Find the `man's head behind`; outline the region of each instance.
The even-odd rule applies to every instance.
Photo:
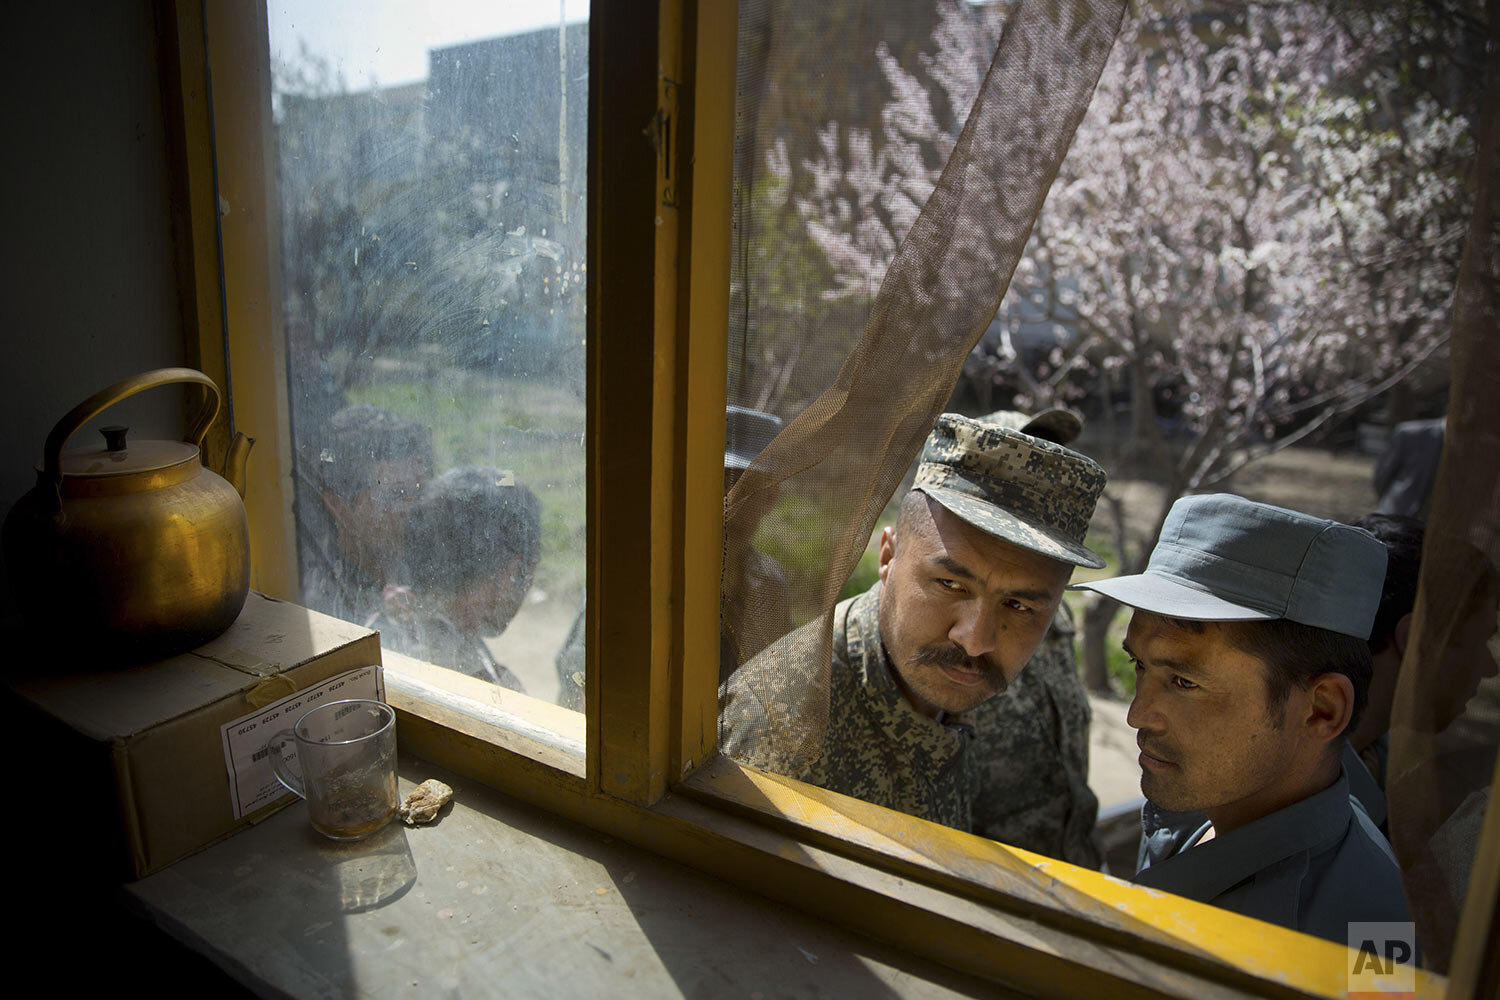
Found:
[[[408,583],[425,598],[435,598],[451,607],[472,605],[472,626],[493,634],[502,631],[517,611],[530,587],[541,550],[540,503],[528,488],[515,482],[512,474],[495,468],[463,467],[447,471],[433,480],[412,512],[407,526],[405,552]]]
[[[1372,674],[1367,709],[1347,737],[1356,750],[1362,750],[1389,729],[1396,684],[1409,635],[1418,586],[1424,529],[1421,521],[1411,517],[1373,513],[1354,520],[1353,524],[1370,532],[1386,547],[1388,560],[1380,601],[1368,642],[1372,660]]]
[[[1080,454],[1020,433],[945,413],[928,439],[912,492],[904,499],[896,530],[886,529],[880,540],[880,631],[899,683],[915,707],[928,714],[965,711],[1002,690],[1017,675],[1042,641],[1075,563],[1098,565],[1098,558],[1083,545],[1083,537],[1105,477],[1101,468]]]
[[[1370,513],[1351,523],[1368,531],[1386,547],[1387,566],[1379,605],[1371,631],[1369,641],[1372,654],[1378,654],[1388,648],[1395,637],[1398,625],[1414,608],[1418,585],[1424,530],[1422,521],[1407,516]]]
[[[432,471],[433,455],[430,430],[426,426],[370,404],[342,408],[330,418],[314,472],[324,504],[335,522],[340,548],[362,571],[378,580],[399,560],[406,518]]]
[[[1333,779],[1341,736],[1361,711],[1371,677],[1367,637],[1383,579],[1384,549],[1366,531],[1231,496],[1185,497],[1174,505],[1144,574],[1079,585],[1103,593],[1135,608],[1124,646],[1136,665],[1137,688],[1127,720],[1139,731],[1144,794],[1163,809],[1207,811],[1221,828],[1246,822],[1300,799]]]
[[[341,408],[331,417],[326,428],[326,439],[320,456],[318,477],[325,488],[348,503],[380,486],[382,467],[399,467],[421,474],[411,477],[418,481],[430,474],[433,462],[433,449],[430,429],[420,423],[368,403]]]
[[[1035,414],[1012,410],[998,410],[977,419],[981,423],[1020,431],[1034,438],[1062,445],[1069,445],[1081,435],[1083,427],[1081,419],[1074,412],[1061,408],[1049,408]]]

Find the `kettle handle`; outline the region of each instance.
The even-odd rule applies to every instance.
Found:
[[[180,367],[153,370],[125,379],[97,392],[76,406],[57,422],[49,434],[44,445],[43,479],[60,492],[62,476],[60,466],[61,450],[68,439],[86,423],[111,406],[129,397],[149,389],[173,383],[196,383],[205,387],[202,404],[190,423],[185,442],[201,448],[202,440],[219,412],[222,398],[219,388],[206,374],[193,369]]]

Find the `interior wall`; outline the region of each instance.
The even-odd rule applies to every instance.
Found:
[[[11,4],[0,37],[0,122],[4,122],[4,152],[0,154],[0,326],[6,348],[0,380],[0,514],[32,487],[46,434],[64,413],[95,391],[139,371],[185,363],[184,338],[178,309],[169,207],[170,184],[151,0],[94,0],[80,5]],[[177,437],[182,433],[184,389],[158,389],[113,409],[100,423],[127,423],[133,437]],[[75,436],[70,448],[103,446],[91,428]],[[9,580],[0,585],[0,612],[11,613]]]

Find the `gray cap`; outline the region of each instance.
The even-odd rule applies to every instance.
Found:
[[[925,444],[913,486],[967,522],[996,537],[1060,561],[1098,569],[1105,562],[1082,544],[1098,498],[1107,480],[1103,469],[1094,461],[1067,448],[1018,431],[980,422],[957,414],[944,413],[938,419]]]
[[[726,468],[744,470],[779,432],[782,426],[782,420],[773,414],[731,404],[726,407],[726,444],[724,464]]]
[[[1184,496],[1172,506],[1144,573],[1075,585],[1074,589],[1091,589],[1132,607],[1170,617],[1193,620],[1220,621],[1285,619],[1367,640],[1381,597],[1386,561],[1386,549],[1369,531],[1227,494]]]

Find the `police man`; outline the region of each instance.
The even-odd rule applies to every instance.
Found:
[[[1386,560],[1384,547],[1366,530],[1223,494],[1185,497],[1173,505],[1144,573],[1081,585],[1135,608],[1124,644],[1136,667],[1136,693],[1126,719],[1137,730],[1145,805],[1138,883],[1343,943],[1351,921],[1407,921],[1399,869],[1389,846],[1351,793],[1341,759],[1345,734],[1364,706],[1371,670],[1367,641],[1379,602]]]
[[[834,613],[831,675],[812,678],[788,651],[798,632],[776,643],[737,671],[722,690],[721,748],[732,757],[833,790],[960,829],[971,829],[976,788],[970,750],[975,734],[964,714],[1004,690],[1015,680],[1047,634],[1074,566],[1104,565],[1082,542],[1106,475],[1095,462],[1069,449],[1016,430],[987,425],[956,414],[942,414],[925,444],[912,490],[903,501],[895,531],[883,534],[879,545],[878,583],[865,593],[837,604]],[[800,687],[827,690],[828,724],[820,755],[810,762],[786,755],[775,737],[777,726],[796,721],[795,706],[819,702]]]

